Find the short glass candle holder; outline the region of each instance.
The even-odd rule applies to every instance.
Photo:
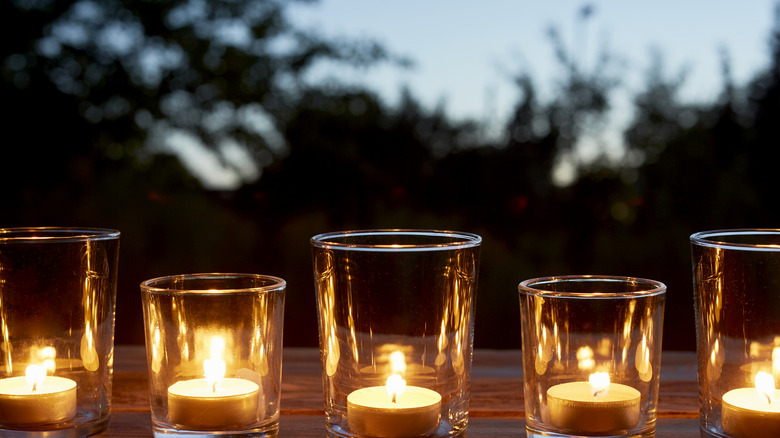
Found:
[[[319,325],[327,433],[331,437],[452,437],[465,435],[468,419],[468,406],[473,343],[474,307],[481,240],[478,235],[456,232],[416,230],[370,230],[322,234],[312,237],[314,273],[319,316]]]
[[[117,271],[120,232],[114,230],[62,228],[0,228],[0,437],[79,437],[101,432],[109,426]]]
[[[599,436],[622,437],[652,437],[655,433],[661,354],[665,285],[657,281],[627,277],[603,276],[562,276],[524,280],[519,286],[522,327],[522,343],[526,426],[529,437],[582,437]]]
[[[780,373],[780,229],[737,229],[699,232],[691,236],[692,260],[695,300],[701,435],[706,437],[763,438],[780,436],[780,391],[775,389]]]
[[[278,432],[281,379],[283,316],[286,282],[281,278],[252,274],[223,274],[216,273],[168,276],[144,281],[141,285],[149,379],[152,425],[154,436],[158,437],[175,435],[213,437],[232,436],[274,437]]]

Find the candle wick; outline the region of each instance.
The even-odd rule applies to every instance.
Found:
[[[215,381],[212,385],[212,392],[215,393],[216,393],[217,382]]]
[[[32,392],[36,392],[37,388],[37,382],[33,382],[32,387]]]
[[[601,388],[594,392],[593,395],[595,397],[602,393],[603,393],[607,390],[605,388]]]
[[[771,398],[769,394],[764,392],[761,393],[766,397],[768,404],[772,405],[771,404]]]
[[[397,393],[395,392],[393,392],[392,396],[392,400],[391,400],[393,404],[396,404],[397,403],[396,399],[397,401]]]

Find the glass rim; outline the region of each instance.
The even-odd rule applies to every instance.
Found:
[[[262,274],[238,273],[218,273],[200,273],[168,275],[144,280],[140,285],[142,291],[157,294],[207,294],[212,295],[263,292],[264,293],[282,290],[286,288],[286,281],[279,277]],[[217,280],[224,279],[255,279],[268,280],[269,284],[259,286],[228,288],[175,288],[156,285],[156,283],[166,282],[169,286],[175,284],[175,280],[180,280],[182,283],[195,280],[208,280],[211,279]]]
[[[606,299],[646,297],[666,294],[667,286],[662,282],[645,278],[626,276],[598,275],[563,275],[532,278],[519,282],[518,289],[519,294],[538,296],[551,297]],[[648,286],[644,289],[621,292],[599,292],[569,291],[561,291],[538,287],[542,285],[562,282],[585,283],[603,282],[608,283],[622,283]]]
[[[106,228],[76,227],[62,227],[46,226],[44,227],[16,227],[0,228],[0,244],[9,243],[61,242],[108,240],[120,238],[120,231]]]
[[[716,248],[767,251],[780,251],[780,229],[768,228],[737,228],[735,229],[722,229],[696,232],[690,236],[691,243],[696,245]],[[772,244],[762,243],[743,243],[730,241],[723,239],[718,239],[726,236],[730,237],[747,236],[775,236],[778,238],[777,243]]]
[[[310,238],[311,245],[318,248],[366,251],[409,251],[432,250],[445,250],[467,248],[478,246],[483,242],[481,236],[473,233],[446,230],[424,229],[367,229],[363,230],[337,231],[318,234]],[[364,236],[423,236],[458,239],[438,242],[417,244],[380,244],[358,243],[348,243],[331,240],[333,239],[351,237],[362,237]]]

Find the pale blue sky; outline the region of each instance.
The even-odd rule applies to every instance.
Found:
[[[664,54],[669,75],[688,65],[690,70],[685,97],[706,100],[713,98],[721,89],[719,47],[725,47],[731,56],[734,77],[739,84],[743,82],[768,60],[768,39],[774,16],[774,0],[727,1],[721,0],[657,0],[644,2],[623,0],[532,1],[508,0],[468,1],[462,0],[321,0],[313,4],[296,5],[290,9],[293,22],[331,36],[372,36],[396,52],[409,56],[416,61],[416,68],[407,71],[386,67],[365,71],[337,72],[339,77],[368,84],[393,103],[401,86],[406,85],[424,102],[433,105],[443,99],[451,116],[482,119],[490,115],[505,116],[518,97],[510,76],[522,69],[531,72],[541,86],[550,86],[550,76],[557,74],[552,48],[545,31],[553,24],[559,29],[565,43],[574,47],[586,64],[594,62],[601,42],[607,40],[611,48],[627,61],[625,77],[629,91],[636,88],[649,63],[650,47],[658,47]],[[585,4],[592,4],[595,10],[584,28],[576,20],[578,12]],[[334,74],[331,68],[319,68],[311,77],[318,78]]]

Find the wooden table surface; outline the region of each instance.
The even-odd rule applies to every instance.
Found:
[[[521,352],[517,350],[476,350],[474,356],[469,416],[468,437],[525,437],[524,408],[522,392]],[[322,387],[318,350],[310,348],[284,348],[281,412],[279,437],[286,438],[325,437]],[[147,368],[143,346],[117,346],[115,353],[111,422],[108,430],[97,437],[152,437],[148,391]],[[698,437],[698,406],[695,352],[664,352],[662,359],[661,385],[659,400],[659,416],[656,437]]]

